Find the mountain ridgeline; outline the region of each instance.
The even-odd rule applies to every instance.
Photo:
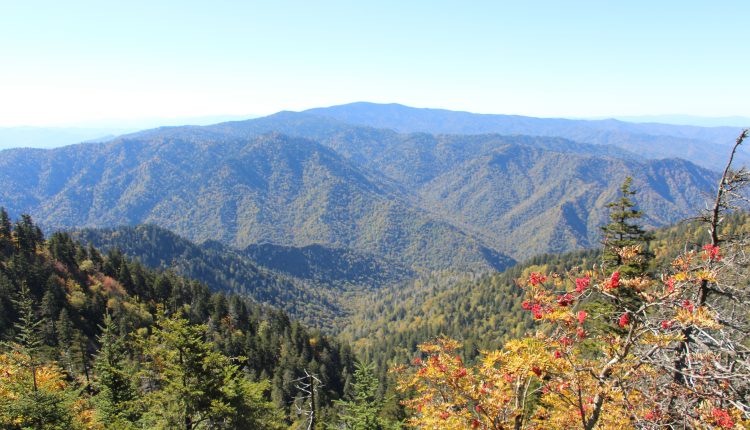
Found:
[[[2,198],[11,213],[31,213],[41,224],[51,227],[104,227],[147,222],[159,225],[198,242],[214,239],[240,249],[259,242],[305,247],[317,243],[400,260],[411,267],[428,270],[455,266],[470,270],[494,270],[506,267],[513,262],[473,235],[433,215],[412,203],[412,198],[395,183],[357,166],[330,149],[312,141],[280,135],[267,135],[257,138],[216,140],[196,134],[192,139],[161,137],[127,137],[105,144],[82,145],[47,151],[11,150],[0,153]]]
[[[601,352],[616,343],[582,327],[587,317],[617,331],[631,324],[631,308],[601,311],[597,295],[574,315],[569,294],[531,292],[518,284],[574,285],[581,294],[603,286],[624,296],[644,285],[673,293],[677,277],[656,275],[684,250],[698,250],[706,264],[721,261],[724,249],[707,239],[704,224],[677,222],[697,214],[714,191],[725,146],[736,130],[598,121],[545,120],[360,103],[207,126],[163,127],[105,141],[51,149],[9,149],[0,154],[0,393],[0,428],[41,428],[34,420],[57,423],[55,428],[344,428],[347,422],[371,423],[361,428],[400,428],[419,390],[386,369],[409,363],[483,390],[493,384],[465,383],[476,376],[465,368],[483,352],[519,342],[537,326],[537,342],[549,328],[533,324],[550,312],[565,312],[567,328],[581,342],[602,338]],[[615,253],[617,260],[628,252],[638,256],[642,278],[620,280],[620,269],[609,269],[604,263],[613,246],[600,235],[623,226],[617,215],[636,224],[638,247]],[[445,361],[417,345],[443,335],[462,341],[461,357]],[[745,236],[750,228],[747,213],[727,212],[719,228],[722,237]],[[520,375],[542,391],[548,388],[541,368],[521,367]],[[473,429],[489,403],[473,399],[463,407]],[[532,360],[557,360],[570,352],[549,344]],[[453,404],[435,411],[437,429],[459,407]],[[694,314],[692,302],[681,297],[671,305]],[[662,330],[671,330],[673,320],[660,318]],[[740,163],[750,158],[744,149],[736,156]],[[513,381],[499,372],[493,381]],[[588,362],[599,352],[583,351]],[[595,276],[607,281],[590,287]]]
[[[478,114],[437,109],[419,109],[396,104],[379,104],[361,102],[325,108],[314,108],[304,112],[347,123],[396,130],[402,132],[423,132],[441,134],[473,134],[496,133],[507,135],[552,136],[565,138],[579,142],[620,147],[648,158],[683,158],[708,168],[716,170],[723,168],[729,146],[740,132],[741,127],[705,127],[651,123],[631,123],[612,119],[602,120],[578,120],[555,118],[540,118],[511,115]],[[750,152],[741,149],[737,159],[738,164],[747,164],[750,159]]]
[[[0,200],[12,214],[30,213],[46,228],[101,228],[150,223],[166,228],[196,243],[214,240],[239,251],[265,244],[279,245],[276,256],[284,254],[282,247],[312,250],[317,246],[399,264],[396,271],[426,272],[448,270],[482,272],[500,270],[535,254],[593,247],[598,243],[599,226],[607,220],[604,204],[612,199],[625,176],[633,176],[639,206],[647,216],[643,223],[652,228],[695,215],[718,176],[715,172],[680,159],[653,159],[641,147],[589,139],[569,140],[583,135],[567,132],[573,127],[627,131],[623,141],[632,143],[632,132],[655,138],[647,145],[667,149],[666,139],[719,141],[733,130],[626,125],[576,120],[558,129],[546,120],[520,122],[540,125],[538,130],[493,128],[471,124],[500,123],[499,118],[386,106],[356,104],[301,113],[285,112],[263,118],[206,126],[166,127],[127,135],[105,143],[79,145],[51,150],[14,149],[0,152]],[[433,135],[428,132],[521,132],[537,135]],[[409,130],[393,119],[415,117]],[[717,142],[703,148],[723,157]],[[387,125],[403,132],[371,127]]]
[[[299,418],[294,405],[299,402],[296,380],[311,372],[320,379],[315,408],[322,417],[333,411],[333,401],[343,397],[354,373],[354,357],[348,346],[290,319],[284,312],[257,304],[238,294],[211,291],[207,285],[166,271],[153,271],[113,250],[104,254],[91,245],[83,246],[65,233],[55,232],[47,241],[28,215],[12,224],[0,207],[0,337],[2,341],[0,390],[0,427],[4,429],[37,428],[175,428],[190,416],[197,421],[208,416],[225,424],[223,428],[281,429]],[[32,425],[57,421],[59,425]]]
[[[133,227],[125,226],[113,229],[82,229],[71,232],[74,238],[108,252],[117,251],[153,269],[170,270],[182,276],[203,282],[213,290],[238,294],[253,299],[256,303],[267,304],[283,310],[308,325],[332,331],[340,328],[340,321],[351,312],[351,304],[357,297],[371,294],[374,289],[403,282],[415,276],[413,272],[393,261],[385,261],[349,250],[336,249],[315,245],[302,248],[288,247],[270,244],[253,245],[239,251],[215,241],[208,241],[199,245],[155,225],[140,225]]]

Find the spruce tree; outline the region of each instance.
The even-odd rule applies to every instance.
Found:
[[[9,216],[4,207],[0,207],[0,257],[7,257],[11,255],[13,251],[12,232],[12,227]]]
[[[119,335],[117,327],[109,314],[106,314],[101,328],[101,334],[98,339],[101,345],[100,349],[95,360],[94,368],[97,376],[96,386],[99,391],[95,397],[95,403],[103,421],[109,423],[119,423],[120,426],[124,426],[134,418],[130,412],[130,403],[135,399],[135,391],[130,377],[126,369],[126,363],[127,353],[124,339]]]
[[[62,381],[62,375],[57,371],[55,366],[45,362],[42,358],[42,349],[43,345],[41,327],[44,323],[43,319],[37,318],[32,297],[26,285],[22,282],[17,303],[20,315],[15,327],[16,334],[13,342],[5,343],[10,353],[0,355],[0,368],[5,369],[5,375],[0,380],[0,393],[6,393],[0,400],[0,428],[21,429],[60,430],[70,428],[73,418],[71,412],[71,403],[74,393],[68,389]]]
[[[651,233],[645,231],[637,222],[643,215],[641,211],[637,210],[633,198],[638,193],[631,188],[632,178],[627,176],[620,188],[620,197],[616,200],[607,204],[606,207],[610,209],[610,223],[601,227],[603,234],[602,242],[604,246],[603,259],[604,266],[612,271],[617,270],[627,275],[637,275],[645,272],[651,256],[647,248],[652,237]],[[622,256],[630,250],[633,255],[636,248],[638,248],[636,255]]]
[[[206,325],[190,325],[187,320],[179,316],[166,317],[161,313],[151,336],[143,340],[142,345],[145,360],[143,376],[153,390],[147,393],[144,399],[146,410],[140,424],[146,428],[191,430],[201,428],[207,423],[213,423],[214,428],[237,429],[251,428],[259,430],[280,428],[280,423],[271,405],[262,398],[262,394],[267,388],[267,383],[252,383],[243,374],[240,368],[228,357],[215,350],[216,344],[205,340]]]
[[[351,400],[345,401],[336,401],[335,405],[341,410],[338,416],[338,422],[329,428],[334,429],[361,430],[382,430],[389,427],[379,416],[383,404],[378,398],[379,382],[375,374],[373,363],[356,362]]]

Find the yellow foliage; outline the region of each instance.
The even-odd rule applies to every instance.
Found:
[[[689,309],[679,309],[676,314],[675,319],[686,326],[691,325],[702,328],[709,329],[717,329],[721,328],[721,325],[706,307],[699,307],[692,311]]]
[[[65,396],[65,392],[69,388],[62,371],[55,363],[35,364],[33,374],[30,357],[17,352],[11,352],[4,354],[0,354],[0,428],[8,424],[7,420],[11,420],[16,425],[24,428],[26,420],[23,415],[13,415],[9,416],[2,413],[4,408],[12,409],[12,404],[26,396],[34,390],[33,380],[36,376],[36,391],[62,395],[65,407],[70,411],[70,415],[73,419],[73,429],[97,430],[103,428],[94,418],[93,409],[86,399],[73,400]]]

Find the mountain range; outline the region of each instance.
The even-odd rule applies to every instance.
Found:
[[[734,128],[707,128],[597,121],[553,120],[407,108],[401,105],[355,104],[299,112],[282,112],[268,117],[203,126],[163,127],[122,136],[106,142],[83,144],[48,150],[14,149],[0,151],[0,203],[14,215],[29,213],[45,228],[101,228],[152,223],[197,243],[215,241],[240,252],[252,249],[252,258],[272,266],[282,260],[298,258],[316,247],[333,250],[326,259],[352,253],[384,262],[398,262],[399,271],[498,271],[532,255],[596,246],[600,225],[607,221],[606,203],[617,198],[618,188],[626,176],[632,176],[646,227],[659,227],[696,214],[710,192],[719,174],[688,160],[658,157],[658,153],[682,155],[713,167],[709,152],[723,158],[720,142],[731,141]],[[339,276],[323,272],[317,281]],[[683,148],[673,148],[669,142],[681,142]],[[341,272],[356,279],[355,270]],[[695,158],[688,148],[700,150]]]
[[[705,167],[716,170],[722,169],[731,145],[739,134],[741,127],[705,127],[650,123],[633,123],[611,119],[601,120],[581,120],[527,117],[514,115],[493,115],[435,109],[418,109],[396,104],[377,104],[361,102],[344,105],[311,109],[304,112],[352,124],[391,129],[402,132],[424,132],[438,134],[472,134],[495,133],[510,135],[550,136],[561,137],[583,143],[617,146],[648,158],[683,158]],[[746,164],[750,159],[750,152],[744,147],[738,155],[737,163]]]

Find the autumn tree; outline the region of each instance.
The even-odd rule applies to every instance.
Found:
[[[718,187],[715,203],[706,217],[711,240],[698,249],[690,250],[677,258],[671,268],[655,279],[601,265],[587,271],[576,270],[568,274],[532,273],[519,284],[527,291],[523,306],[541,326],[537,333],[508,343],[502,350],[484,352],[478,365],[465,367],[456,351],[459,345],[446,339],[421,346],[424,355],[402,371],[401,388],[416,395],[405,403],[414,413],[409,423],[416,428],[548,429],[695,428],[747,428],[750,424],[750,298],[748,283],[750,240],[721,238],[720,229],[723,212],[734,208],[732,202],[744,197],[740,189],[750,178],[746,170],[732,171],[731,156]],[[617,268],[632,267],[640,253],[627,251],[631,244],[623,242],[623,249],[615,249]],[[584,303],[604,298],[612,305],[587,311]],[[592,330],[593,324],[613,326],[614,330]],[[745,130],[737,140],[731,155],[748,135]],[[629,190],[627,181],[622,191]]]
[[[11,430],[32,428],[43,430],[66,430],[74,426],[74,415],[72,411],[73,394],[68,388],[61,371],[53,364],[46,363],[42,356],[42,339],[41,328],[43,320],[38,319],[35,313],[33,300],[27,287],[22,284],[17,303],[20,311],[19,321],[15,325],[16,335],[14,340],[6,344],[8,352],[0,356],[0,427]]]
[[[750,290],[748,286],[750,259],[746,256],[750,250],[750,238],[746,236],[726,236],[721,233],[725,215],[740,208],[747,202],[745,191],[750,178],[750,173],[744,167],[735,171],[733,167],[734,156],[748,135],[748,130],[744,130],[736,140],[716,191],[714,202],[701,218],[709,233],[708,243],[679,257],[673,264],[677,272],[667,279],[669,297],[656,308],[653,317],[663,330],[671,330],[675,339],[666,347],[643,355],[642,360],[660,369],[659,390],[653,394],[657,404],[655,408],[663,421],[673,425],[690,425],[708,416],[721,427],[730,428],[729,424],[750,419]]]

